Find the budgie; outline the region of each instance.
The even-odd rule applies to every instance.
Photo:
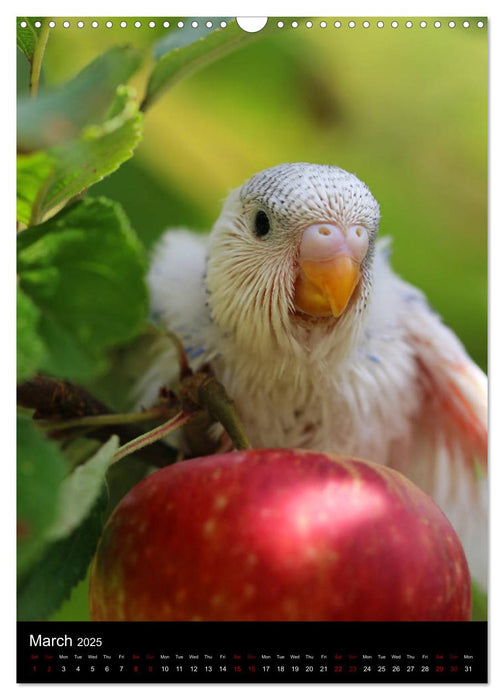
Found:
[[[461,343],[429,306],[423,293],[398,277],[389,264],[389,240],[377,238],[381,209],[367,186],[354,175],[334,166],[289,162],[260,172],[229,194],[209,236],[182,230],[166,231],[155,248],[148,277],[153,317],[181,338],[194,370],[208,364],[233,399],[253,448],[297,448],[353,455],[396,468],[431,495],[452,522],[464,546],[473,578],[482,589],[486,587],[488,534],[487,429],[487,377],[468,356]],[[141,405],[155,402],[159,387],[171,381],[174,363],[169,344],[155,358],[141,385]]]

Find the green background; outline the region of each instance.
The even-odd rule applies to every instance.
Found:
[[[386,18],[382,29],[376,26],[377,18],[368,18],[371,26],[365,30],[359,17],[353,29],[344,18],[338,30],[329,18],[325,29],[315,17],[309,30],[300,19],[298,29],[282,28],[209,66],[174,87],[146,113],[145,136],[133,158],[91,190],[93,195],[104,194],[121,203],[148,250],[167,227],[184,226],[208,232],[228,191],[259,170],[282,162],[301,161],[335,164],[360,176],[380,203],[382,213],[381,234],[393,237],[393,266],[404,278],[423,289],[432,305],[461,338],[473,358],[485,370],[487,361],[487,31],[470,18],[470,28],[462,27],[462,18],[455,18],[456,28],[448,28],[448,18],[440,18],[442,27],[434,28],[434,18],[426,18],[427,26],[422,30],[419,18],[410,18],[414,26],[408,30],[402,17],[396,30]],[[64,18],[56,18],[44,57],[43,80],[46,86],[67,80],[106,48],[117,43],[129,43],[145,51],[145,61],[133,81],[141,99],[154,61],[149,49],[166,33],[159,18],[140,18],[142,28],[133,28],[134,18],[127,18],[128,28],[119,28],[120,18],[110,18],[114,27],[106,29],[104,17],[96,28],[84,17],[85,28],[76,28],[77,18],[68,18],[70,29],[62,26]],[[87,619],[87,581],[76,587],[71,599],[53,619]],[[18,60],[18,80],[20,92],[27,86],[27,69],[22,58]],[[156,21],[156,28],[147,27],[149,19]]]

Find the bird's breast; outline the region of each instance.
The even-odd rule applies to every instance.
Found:
[[[362,352],[343,367],[313,371],[295,371],[273,382],[267,382],[267,374],[251,373],[245,377],[242,371],[234,373],[230,364],[226,364],[226,370],[220,378],[227,387],[236,404],[252,446],[258,448],[295,448],[322,451],[334,451],[369,459],[386,464],[398,444],[409,439],[412,417],[417,409],[417,392],[413,391],[414,369],[402,355],[400,363],[393,354],[387,358],[383,351],[380,355]]]

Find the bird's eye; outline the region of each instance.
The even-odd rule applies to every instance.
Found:
[[[261,238],[265,236],[269,233],[271,227],[269,218],[265,211],[261,210],[258,210],[255,217],[254,224],[254,231],[257,237]]]

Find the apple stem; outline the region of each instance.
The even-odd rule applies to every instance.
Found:
[[[115,463],[121,459],[167,436],[184,425],[194,417],[198,413],[181,411],[175,416],[166,422],[128,442],[119,448],[112,459],[111,464]]]

